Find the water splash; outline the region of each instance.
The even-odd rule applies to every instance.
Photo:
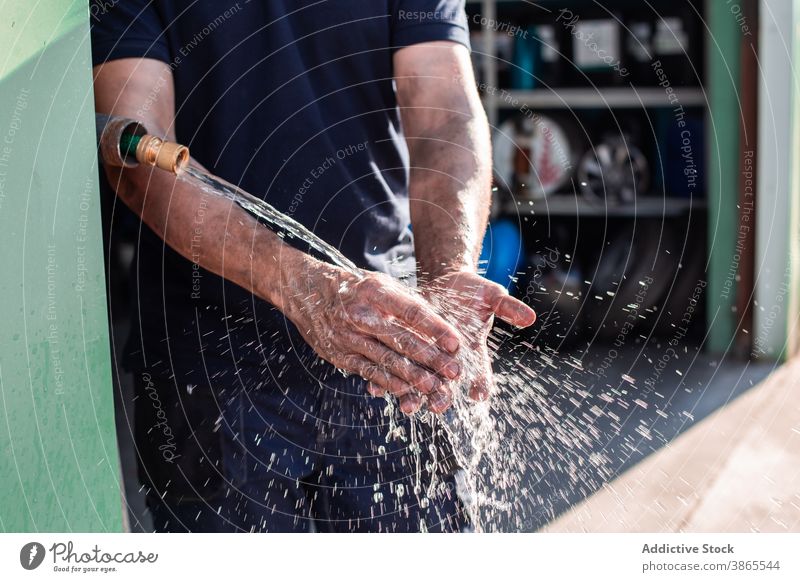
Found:
[[[410,434],[394,422],[397,409],[395,399],[387,396],[385,414],[389,420],[387,442],[398,439],[405,442],[413,458],[414,490],[395,489],[394,494],[398,499],[411,493],[422,507],[426,507],[444,484],[434,478],[423,480],[423,475],[436,476],[440,464],[456,462],[461,469],[457,476],[458,493],[466,505],[475,529],[484,531],[536,529],[543,522],[542,516],[552,517],[553,500],[533,493],[527,485],[531,466],[538,480],[554,479],[552,488],[556,497],[566,498],[565,488],[589,493],[612,475],[609,455],[595,446],[602,433],[598,426],[598,419],[608,415],[607,393],[591,394],[581,379],[582,362],[560,356],[554,351],[515,341],[511,333],[496,327],[487,339],[495,368],[494,397],[484,402],[475,402],[468,397],[468,386],[484,362],[478,354],[462,349],[459,355],[463,375],[453,387],[453,406],[444,416],[424,410],[412,417]],[[282,237],[307,245],[339,267],[357,276],[364,276],[355,264],[303,226],[262,200],[191,165],[180,178],[193,183],[204,192],[229,199]],[[442,291],[436,306],[441,313],[458,314],[468,303],[461,295],[452,291]],[[464,344],[484,331],[477,324],[458,327]],[[373,499],[376,504],[383,502],[384,496],[376,482]],[[423,424],[427,426],[428,441],[421,438]],[[556,371],[567,367],[571,373],[557,375]],[[431,525],[422,522],[419,527],[424,530]]]

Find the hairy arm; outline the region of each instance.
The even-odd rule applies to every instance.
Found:
[[[410,208],[415,237],[417,260],[422,281],[431,280],[453,271],[476,269],[491,202],[491,147],[488,123],[476,89],[469,54],[465,47],[451,42],[433,42],[409,46],[397,52],[394,63],[398,102],[401,109],[403,128],[410,154]]]
[[[505,288],[482,278],[476,272],[490,207],[492,171],[489,127],[477,91],[467,48],[447,41],[413,45],[397,51],[394,58],[397,97],[410,155],[410,208],[421,287],[431,302],[464,336],[468,354],[475,353],[480,365],[463,365],[472,375],[465,379],[472,399],[484,399],[490,394],[493,386],[491,360],[486,343],[496,315],[515,326],[524,327],[534,324],[536,316],[532,309],[508,295]]]
[[[201,196],[194,186],[158,169],[141,165],[135,168],[106,167],[106,173],[119,198],[171,247],[187,259],[195,261],[206,269],[230,280],[280,308],[285,307],[279,285],[286,272],[301,269],[310,257],[282,242],[280,238],[267,229],[261,228],[255,219],[227,199]],[[174,94],[172,73],[166,64],[152,59],[119,59],[94,68],[95,105],[98,112],[131,118],[143,123],[150,133],[174,141]],[[203,212],[202,226],[196,219]]]

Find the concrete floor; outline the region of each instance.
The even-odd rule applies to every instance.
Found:
[[[686,348],[660,378],[655,390],[640,395],[651,407],[633,406],[617,431],[607,427],[603,438],[596,443],[596,450],[607,453],[612,463],[603,474],[593,473],[590,466],[582,479],[586,486],[581,491],[565,486],[565,476],[556,474],[541,475],[530,469],[525,478],[530,499],[540,498],[547,500],[545,504],[531,502],[527,509],[526,530],[533,531],[541,529],[584,500],[607,482],[634,467],[644,460],[657,459],[664,445],[728,404],[764,379],[774,369],[774,364],[720,359]],[[120,450],[131,531],[149,531],[151,525],[136,476],[136,458],[128,424],[132,419],[132,408],[130,378],[120,370],[121,385],[117,389],[117,422]],[[605,379],[620,378],[623,374],[637,378],[647,378],[666,347],[652,341],[645,350],[635,344],[619,350],[619,354],[605,371]],[[551,526],[559,531],[608,527],[586,517],[586,511],[595,516],[593,509],[586,509],[579,520],[574,511]],[[608,352],[608,346],[597,344],[582,359],[586,370],[596,369]],[[656,403],[662,405],[667,400],[672,411],[688,411],[691,415],[674,414],[668,421],[656,414]],[[639,426],[650,426],[659,434],[659,439],[647,440],[639,436]],[[652,521],[631,524],[630,518],[618,517],[617,527],[655,526]],[[124,325],[115,325],[115,339],[120,347],[126,332]],[[641,503],[656,503],[655,497],[651,500],[647,489],[638,488]],[[673,524],[663,512],[655,515],[665,523]],[[606,507],[615,500],[597,502]],[[659,474],[654,468],[649,474]]]
[[[800,360],[795,360],[777,371],[761,384],[736,401],[718,411],[674,441],[669,448],[654,454],[584,502],[572,508],[545,530],[552,532],[800,532]]]

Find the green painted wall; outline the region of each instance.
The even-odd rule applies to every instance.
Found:
[[[13,1],[0,4],[0,267],[0,531],[121,531],[122,508],[116,438],[115,434],[97,174],[87,2],[62,0],[37,2]]]
[[[739,95],[741,30],[726,1],[706,0],[707,22],[710,29],[707,39],[707,89],[709,97],[709,120],[707,132],[709,145],[708,182],[708,197],[709,213],[708,236],[710,259],[708,277],[707,309],[708,339],[705,347],[714,352],[727,352],[731,350],[738,316],[733,310],[736,305],[736,282],[730,272],[737,269],[736,248],[738,221],[738,199],[740,163],[739,158],[739,131],[741,118]]]

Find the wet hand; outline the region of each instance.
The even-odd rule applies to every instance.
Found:
[[[369,392],[376,396],[388,392],[399,399],[401,411],[410,415],[420,409],[424,397],[432,402],[442,402],[445,381],[455,380],[461,373],[455,354],[460,350],[459,336],[453,326],[440,316],[426,300],[391,278],[380,273],[364,272],[362,277],[324,263],[316,263],[284,287],[282,309],[319,356],[346,373],[354,373],[369,381]]]
[[[495,316],[512,325],[521,328],[533,325],[536,320],[536,312],[521,301],[510,296],[505,288],[470,271],[456,271],[435,279],[423,287],[423,294],[443,317],[459,330],[462,340],[460,359],[462,366],[461,381],[465,382],[472,400],[483,401],[489,397],[493,389],[492,363],[487,344],[488,337],[493,325]],[[434,412],[442,412],[450,406],[451,401],[436,402],[430,401],[429,408]],[[451,394],[446,385],[443,394]]]

